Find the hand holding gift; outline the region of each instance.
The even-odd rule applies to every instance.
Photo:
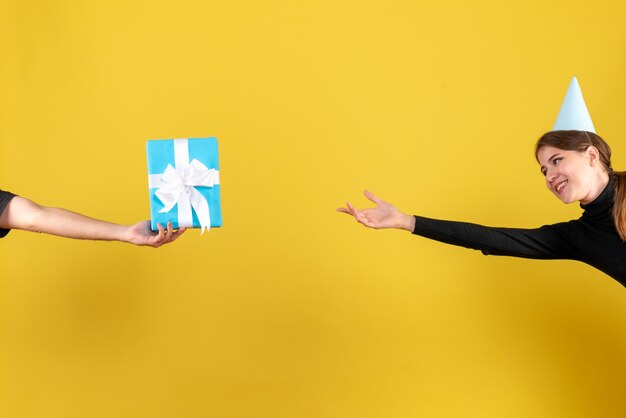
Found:
[[[145,220],[127,228],[126,241],[127,242],[137,245],[151,246],[157,248],[164,244],[166,244],[174,241],[185,232],[186,228],[182,227],[177,230],[173,230],[172,224],[168,222],[166,230],[161,224],[157,224],[158,230],[158,234],[151,230],[150,224],[150,220]]]
[[[148,161],[152,219],[129,226],[121,225],[92,218],[65,209],[42,206],[28,199],[0,190],[0,238],[5,236],[11,229],[19,229],[78,239],[121,241],[139,245],[157,247],[174,241],[185,232],[186,227],[206,229],[221,226],[222,222],[220,203],[219,172],[216,138],[159,140],[148,141]]]
[[[158,232],[151,231],[149,221],[144,221],[131,226],[126,226],[95,219],[65,209],[42,206],[28,199],[14,195],[0,190],[0,237],[4,236],[12,229],[18,229],[35,232],[41,232],[58,236],[79,239],[117,241],[126,242],[138,245],[157,247],[172,242],[185,232],[184,227],[174,231],[172,224],[168,224],[166,229],[158,224]]]

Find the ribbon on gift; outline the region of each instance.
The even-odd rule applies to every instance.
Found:
[[[201,234],[210,229],[210,214],[209,205],[206,199],[195,187],[212,187],[219,183],[219,171],[215,169],[208,169],[203,163],[196,159],[189,161],[189,151],[187,139],[177,139],[173,141],[174,145],[175,168],[168,164],[164,173],[149,175],[149,188],[158,188],[155,194],[165,207],[158,213],[167,213],[176,205],[178,205],[178,219],[179,225],[192,225],[192,208],[196,214],[200,223]]]

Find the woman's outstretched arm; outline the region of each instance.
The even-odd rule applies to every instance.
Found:
[[[414,234],[448,244],[479,250],[486,255],[505,255],[525,258],[548,259],[581,259],[581,245],[578,237],[576,221],[544,226],[532,229],[493,227],[464,222],[440,220],[405,214],[389,203],[375,196],[370,191],[365,191],[365,196],[377,206],[370,208],[358,209],[348,202],[345,208],[337,208],[339,212],[345,213],[353,216],[356,221],[368,227],[377,229],[392,228],[407,230]]]
[[[154,247],[159,247],[164,244],[172,242],[185,232],[184,228],[174,231],[170,222],[167,226],[167,230],[160,225],[157,233],[150,230],[150,221],[143,221],[131,226],[126,226],[99,220],[82,215],[65,209],[42,206],[32,201],[22,197],[17,196],[12,198],[0,216],[0,229],[18,229],[35,232],[40,232],[69,238],[95,240],[119,241]]]

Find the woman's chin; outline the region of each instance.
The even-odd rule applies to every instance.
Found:
[[[556,196],[561,202],[565,204],[569,204],[574,202],[577,201],[569,196],[564,195],[560,195],[556,194]]]

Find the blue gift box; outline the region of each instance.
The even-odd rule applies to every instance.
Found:
[[[220,227],[222,222],[220,195],[218,149],[216,138],[191,138],[187,139],[147,140],[147,153],[151,218],[151,229],[156,231],[158,222],[165,228],[168,222],[172,222],[174,228],[184,227],[201,228]]]

